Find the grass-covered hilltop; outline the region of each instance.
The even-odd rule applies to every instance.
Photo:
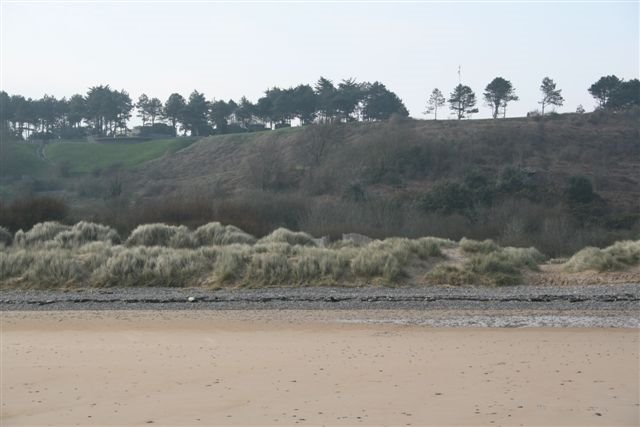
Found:
[[[140,224],[159,223],[196,227],[215,221],[238,227],[259,238],[281,227],[337,240],[345,233],[358,233],[374,238],[431,236],[459,241],[462,237],[478,240],[491,239],[501,246],[535,247],[549,257],[568,256],[587,246],[605,247],[621,240],[638,239],[640,231],[640,123],[637,109],[622,111],[494,120],[426,121],[397,118],[382,122],[308,125],[304,127],[206,137],[157,139],[143,141],[61,140],[47,143],[12,141],[4,137],[0,146],[0,224],[12,232],[30,229],[35,223],[53,220],[68,224],[84,221],[106,224],[125,236]]]
[[[315,239],[309,234],[280,228],[259,239],[235,227],[213,222],[194,229],[162,224],[149,224],[136,227],[128,237],[121,237],[117,231],[107,226],[85,222],[69,226],[54,222],[36,224],[30,231],[13,233],[0,228],[0,286],[4,288],[126,287],[130,286],[219,287],[305,286],[416,285],[444,284],[451,285],[514,285],[522,283],[587,283],[595,279],[584,272],[593,271],[608,274],[607,281],[631,281],[640,279],[640,240],[619,242],[605,249],[586,248],[567,260],[545,265],[547,257],[534,248],[501,247],[491,240],[477,241],[464,238],[458,242],[433,237],[372,240],[360,235],[346,235],[340,240]],[[625,272],[621,277],[611,272]]]

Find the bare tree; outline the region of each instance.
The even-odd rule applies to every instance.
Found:
[[[437,120],[437,116],[438,108],[445,105],[446,100],[441,91],[436,87],[432,92],[427,102],[427,108],[424,114],[429,114],[434,113],[434,120]]]

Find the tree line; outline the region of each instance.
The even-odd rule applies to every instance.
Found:
[[[602,77],[590,86],[588,92],[598,101],[598,108],[614,111],[640,105],[640,81],[636,79],[625,81],[613,75]],[[435,114],[433,118],[437,120],[439,109],[449,102],[449,108],[458,120],[466,118],[479,111],[476,107],[477,102],[475,93],[470,87],[460,83],[453,90],[447,99],[437,87],[433,90],[428,99],[425,114]],[[505,118],[508,104],[519,99],[511,82],[501,77],[495,77],[486,87],[483,94],[484,101],[491,110],[492,116],[495,120],[501,115]],[[541,107],[540,111],[532,111],[528,115],[545,115],[545,110],[550,106],[563,106],[564,98],[553,79],[545,77],[540,85],[541,97],[538,103]],[[577,112],[584,112],[583,106],[578,106]]]
[[[269,89],[254,104],[243,96],[239,101],[207,100],[204,94],[194,89],[187,99],[177,93],[171,94],[165,102],[142,94],[135,103],[126,91],[112,89],[108,84],[91,87],[85,95],[77,94],[69,98],[58,99],[48,95],[36,100],[18,95],[10,95],[4,91],[0,92],[0,123],[5,130],[21,138],[42,139],[83,137],[88,135],[113,136],[126,135],[129,131],[127,125],[135,108],[142,122],[144,132],[176,135],[180,132],[196,136],[260,130],[291,126],[292,120],[297,119],[302,125],[314,122],[331,122],[374,121],[387,119],[394,114],[406,117],[409,113],[401,99],[380,82],[357,82],[353,79],[346,79],[336,84],[322,76],[314,86],[303,84],[289,88],[274,87]]]
[[[353,79],[345,79],[337,84],[321,76],[314,86],[303,84],[285,89],[277,87],[270,88],[254,103],[243,96],[239,101],[207,100],[204,94],[195,90],[186,99],[178,93],[171,94],[165,101],[142,94],[135,103],[126,91],[112,89],[108,84],[91,87],[85,95],[78,94],[60,99],[47,95],[40,99],[33,99],[0,91],[0,124],[3,135],[11,134],[19,138],[43,139],[62,138],[78,138],[90,135],[115,137],[129,134],[128,123],[135,108],[142,122],[141,133],[175,135],[180,132],[196,136],[261,130],[290,126],[293,119],[303,125],[315,122],[341,122],[386,120],[394,114],[407,117],[408,111],[400,98],[381,83],[358,82]],[[597,100],[599,109],[618,110],[640,104],[640,81],[636,79],[625,81],[614,75],[602,77],[588,88],[589,93]],[[437,87],[433,90],[427,102],[426,114],[433,114],[436,120],[441,108],[447,103],[457,119],[467,118],[478,112],[476,95],[470,87],[460,83],[453,90],[447,99]],[[519,99],[511,82],[501,77],[496,77],[484,88],[483,97],[494,118],[505,117],[508,105]],[[545,76],[541,84],[540,110],[528,114],[545,115],[549,106],[563,106],[564,99],[554,80]],[[585,112],[580,105],[577,112]]]

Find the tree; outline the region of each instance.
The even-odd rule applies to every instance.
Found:
[[[611,94],[607,104],[607,108],[616,111],[640,105],[640,81],[637,79],[633,79],[625,82],[623,81]]]
[[[255,113],[255,107],[247,98],[243,96],[240,100],[240,102],[235,112],[237,120],[240,122],[243,128],[248,129],[251,122]]]
[[[458,120],[464,118],[473,113],[477,113],[479,109],[475,108],[476,100],[475,94],[469,86],[460,84],[455,87],[448,100],[450,105],[450,109],[456,113]]]
[[[563,106],[564,99],[561,94],[561,89],[556,89],[556,84],[550,77],[545,77],[542,82],[540,89],[543,95],[543,99],[538,103],[541,104],[541,115],[544,116],[545,112],[545,106],[549,105],[558,106]]]
[[[223,134],[227,132],[228,122],[229,116],[233,113],[233,109],[231,103],[226,103],[223,99],[218,101],[214,101],[210,106],[209,117],[215,126],[217,133]]]
[[[204,95],[196,90],[194,90],[191,94],[188,102],[184,110],[183,123],[184,128],[190,131],[192,136],[201,136],[208,135],[210,131],[207,120],[207,117],[209,109],[209,105]]]
[[[84,97],[79,94],[75,94],[69,99],[68,104],[68,114],[67,119],[71,127],[77,128],[84,118],[86,118],[86,101]]]
[[[317,97],[311,86],[307,85],[299,85],[293,89],[293,111],[295,116],[300,120],[300,124],[303,125],[310,123],[315,119],[317,106]]]
[[[138,111],[137,116],[141,118],[143,127],[145,125],[148,119],[148,109],[149,99],[147,95],[143,93],[143,94],[139,96],[138,100],[135,106]]]
[[[427,107],[425,113],[426,114],[434,113],[434,120],[437,120],[437,114],[438,108],[445,105],[446,100],[441,91],[436,87],[432,92],[427,102]]]
[[[159,99],[154,97],[150,99],[147,105],[147,110],[146,112],[151,122],[152,127],[155,123],[156,117],[161,117],[163,107],[162,103]]]
[[[579,114],[584,114],[585,112],[585,110],[583,106],[581,105],[583,104],[579,104],[576,109],[576,113]]]
[[[347,122],[355,120],[353,115],[359,105],[363,100],[366,94],[362,84],[357,83],[354,79],[350,78],[342,81],[338,86],[337,90],[334,95],[333,101],[333,105],[344,121]]]
[[[606,107],[613,92],[621,85],[622,81],[617,76],[613,75],[603,76],[596,82],[591,85],[588,90],[591,95],[597,100],[599,104],[599,108],[604,108]]]
[[[321,76],[314,87],[318,100],[318,108],[321,122],[331,121],[334,118],[336,113],[335,98],[337,91],[331,80],[329,80]]]
[[[374,82],[368,89],[364,102],[362,113],[365,120],[384,120],[389,119],[391,115],[396,114],[405,117],[409,115],[408,111],[400,98],[394,93],[390,91],[380,82]]]
[[[186,106],[186,102],[183,96],[177,93],[172,93],[169,97],[165,103],[162,113],[162,117],[170,121],[174,129],[174,133],[177,134],[177,124],[179,121],[181,122],[184,116]]]
[[[4,130],[10,128],[10,124],[13,120],[13,109],[11,103],[11,98],[8,93],[4,91],[0,91],[0,129]]]
[[[492,108],[492,115],[495,120],[498,117],[499,109],[503,107],[503,119],[506,114],[506,110],[507,104],[511,101],[516,101],[519,99],[515,94],[515,90],[512,85],[511,82],[501,77],[496,77],[489,83],[485,89],[484,96],[485,101]]]

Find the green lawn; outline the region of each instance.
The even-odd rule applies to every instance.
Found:
[[[46,162],[40,159],[37,154],[38,145],[30,143],[10,141],[0,141],[0,176],[7,176],[18,177],[25,176],[38,177],[47,174],[50,169],[50,165]]]
[[[164,140],[154,140],[136,143],[115,143],[103,142],[99,143],[85,142],[59,142],[48,145],[45,152],[47,159],[56,164],[66,164],[70,173],[88,173],[118,165],[128,168],[132,168],[142,163],[162,156],[168,153],[173,153],[192,144],[197,139],[189,138],[173,138]]]

